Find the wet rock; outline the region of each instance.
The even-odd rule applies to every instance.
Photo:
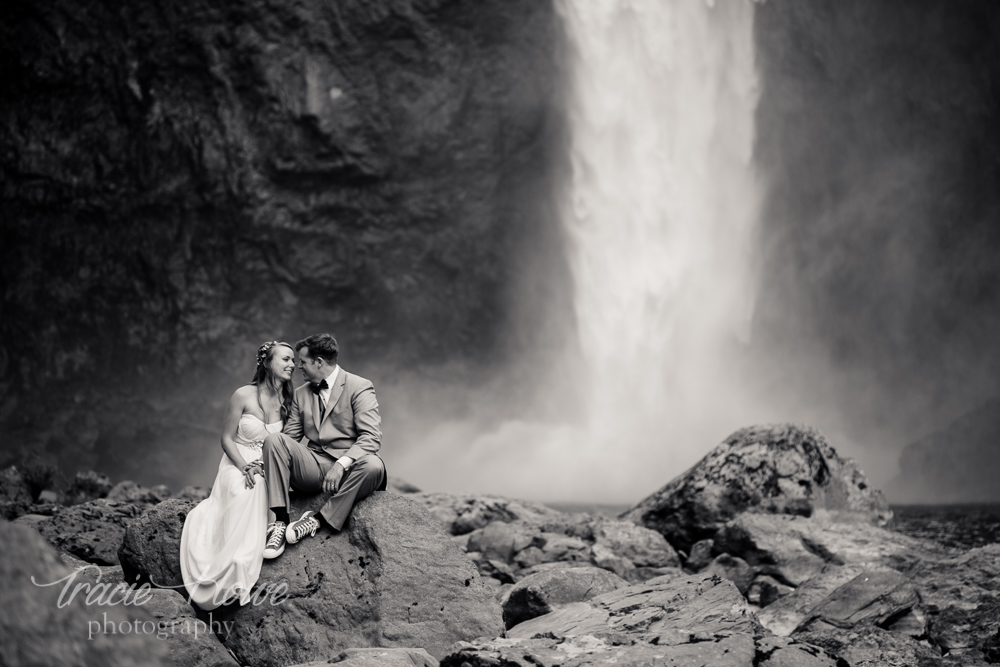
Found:
[[[713,537],[724,524],[742,513],[749,511],[809,517],[819,509],[851,514],[877,525],[884,525],[893,515],[882,493],[870,486],[864,473],[854,461],[840,457],[816,428],[791,424],[745,427],[734,433],[689,470],[625,513],[620,517],[660,532],[672,545],[687,551],[698,541]]]
[[[760,571],[792,586],[797,586],[819,574],[829,565],[851,564],[873,566],[884,566],[900,569],[911,566],[923,560],[954,556],[954,551],[930,542],[916,539],[863,522],[845,521],[843,515],[818,512],[810,518],[789,515],[745,513],[723,526],[715,538],[715,550],[737,556]]]
[[[830,565],[817,575],[757,612],[758,619],[768,630],[778,636],[787,637],[810,617],[810,612],[825,599],[833,591],[852,580],[867,569],[859,565],[841,566]]]
[[[503,615],[505,624],[508,629],[527,620],[549,613],[558,607],[575,602],[582,602],[607,592],[628,586],[628,582],[607,570],[596,567],[571,568],[553,569],[537,573],[523,579],[512,588],[503,602]]]
[[[29,527],[0,522],[0,540],[5,545],[0,567],[0,661],[7,665],[29,665],[43,667],[69,665],[106,665],[112,667],[133,667],[171,665],[167,649],[155,636],[134,630],[153,623],[153,617],[140,607],[96,603],[96,594],[87,605],[86,596],[93,591],[89,587],[73,596],[68,593],[60,601],[66,582],[76,585],[90,584],[82,580],[69,582],[73,571],[60,562],[56,552],[37,532]]]
[[[702,573],[718,575],[733,582],[741,594],[745,596],[754,580],[756,572],[743,559],[727,554],[719,554]]]
[[[78,472],[66,492],[66,505],[72,505],[81,504],[92,500],[106,498],[113,487],[109,477],[91,470]]]
[[[830,592],[821,602],[811,609],[802,625],[807,632],[810,628],[831,626],[839,628],[852,628],[858,625],[876,625],[883,626],[890,621],[899,618],[914,608],[920,601],[917,591],[907,576],[891,570],[875,570],[864,572]]]
[[[50,518],[36,524],[37,531],[54,547],[72,554],[85,561],[101,565],[115,565],[119,564],[118,551],[123,540],[128,522],[140,515],[140,509],[133,504],[107,499],[100,499],[77,505],[61,508]]]
[[[526,638],[538,633],[551,633],[556,636],[577,636],[587,634],[612,637],[624,634],[636,640],[664,643],[685,643],[702,638],[740,634],[755,635],[763,630],[746,601],[732,583],[717,576],[683,575],[666,576],[610,592],[584,602],[566,605],[549,614],[522,623],[508,631],[508,636]]]
[[[143,512],[139,517],[128,524],[118,552],[118,557],[127,581],[147,581],[156,586],[179,589],[183,584],[179,560],[180,538],[187,515],[198,503],[190,500],[168,499]]]
[[[444,654],[452,642],[502,634],[504,628],[499,604],[467,555],[457,548],[436,519],[410,496],[379,491],[355,506],[343,530],[335,533],[324,527],[316,535],[286,549],[282,556],[265,564],[258,582],[258,591],[280,592],[278,586],[288,586],[278,603],[272,604],[270,596],[263,603],[223,609],[219,618],[234,621],[236,626],[222,640],[242,662],[253,664],[292,664],[328,658],[346,649],[370,647],[397,648],[420,646],[436,657]],[[321,496],[294,499],[290,514],[317,507],[326,499]]]

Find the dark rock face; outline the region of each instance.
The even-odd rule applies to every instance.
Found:
[[[484,364],[502,360],[511,342],[539,331],[541,304],[568,284],[568,271],[555,252],[561,234],[552,211],[558,147],[560,25],[550,2],[493,0],[466,4],[440,0],[273,3],[213,0],[191,3],[136,2],[120,12],[94,0],[12,0],[0,31],[0,74],[8,102],[0,108],[0,271],[4,285],[3,341],[0,428],[27,450],[46,451],[68,469],[98,465],[114,477],[184,484],[185,441],[217,442],[217,422],[226,398],[252,371],[253,350],[266,338],[297,339],[335,325],[343,349],[377,386],[406,367],[455,359]],[[545,262],[547,279],[525,299],[512,298],[531,266]]]
[[[816,510],[856,513],[877,524],[884,524],[893,516],[882,493],[868,484],[866,476],[853,460],[841,458],[815,428],[782,423],[782,425],[746,427],[733,434],[690,469],[622,515],[626,519],[660,532],[671,544],[686,551],[696,542],[713,536],[727,521],[745,511],[810,516]]]
[[[73,505],[107,497],[113,486],[110,480],[106,475],[92,471],[77,472],[66,494],[66,504]]]
[[[5,544],[0,564],[0,662],[6,665],[32,665],[51,667],[62,665],[104,665],[118,667],[136,667],[170,665],[166,646],[153,635],[133,631],[135,622],[152,627],[154,618],[139,606],[85,604],[89,589],[77,594],[68,605],[61,606],[60,598],[65,582],[49,586],[33,584],[51,584],[71,575],[71,570],[61,563],[55,551],[32,528],[0,522],[0,539]],[[122,623],[128,623],[129,632],[117,632]],[[115,626],[116,632],[105,631],[104,622]],[[61,601],[71,598],[69,593]]]
[[[59,509],[51,518],[37,522],[36,528],[52,545],[85,561],[99,565],[115,565],[119,563],[118,552],[124,538],[128,522],[140,515],[142,509],[129,503],[103,499]]]
[[[282,556],[265,564],[257,590],[285,583],[288,592],[279,602],[245,606],[220,612],[220,617],[235,621],[235,627],[223,640],[242,662],[253,665],[284,665],[330,657],[347,648],[370,647],[421,647],[439,658],[453,642],[483,636],[497,636],[504,632],[500,606],[474,567],[425,509],[400,494],[378,492],[356,505],[344,530],[335,534],[324,528],[314,537],[288,547]],[[292,508],[293,514],[310,502],[307,498],[304,504]]]
[[[149,581],[154,585],[182,590],[183,580],[180,569],[179,554],[181,534],[187,515],[198,503],[190,500],[169,499],[150,509],[128,524],[118,552],[118,558],[123,570],[126,582]]]
[[[25,513],[33,502],[30,489],[22,474],[16,466],[10,466],[0,471],[0,514],[4,519],[11,520]]]

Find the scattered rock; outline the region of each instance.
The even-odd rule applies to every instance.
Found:
[[[851,629],[828,628],[822,631],[806,632],[795,636],[798,641],[820,647],[838,656],[850,667],[933,667],[941,664],[941,655],[932,648],[909,637],[884,630],[874,626],[861,626]]]
[[[124,537],[127,523],[140,514],[140,509],[133,504],[105,499],[100,499],[73,506],[60,508],[51,518],[37,522],[36,528],[47,541],[58,549],[70,553],[87,562],[102,565],[115,565],[119,564],[118,551]]]
[[[575,602],[581,602],[628,585],[627,581],[609,571],[595,567],[565,567],[537,573],[521,580],[511,589],[503,603],[503,616],[505,624],[508,629],[527,620],[549,613],[560,606]]]
[[[599,520],[595,522],[593,529],[593,538],[595,545],[601,545],[608,548],[617,555],[629,560],[635,567],[680,567],[680,561],[676,552],[660,533],[626,521]]]
[[[741,593],[745,596],[754,580],[756,572],[743,559],[727,554],[719,554],[703,572],[718,575],[733,582]]]
[[[782,583],[767,575],[758,575],[754,580],[746,594],[749,602],[761,608],[769,606],[780,598],[794,591],[795,589]]]
[[[154,620],[142,607],[115,605],[86,604],[86,597],[90,591],[89,582],[73,580],[73,586],[87,584],[87,588],[71,598],[68,593],[60,602],[60,597],[73,571],[61,563],[55,550],[32,528],[0,521],[0,540],[5,545],[0,564],[0,643],[0,662],[6,665],[58,666],[67,665],[104,665],[115,667],[170,666],[166,647],[153,635],[135,631],[136,625],[147,628]]]
[[[316,536],[287,547],[282,557],[266,562],[256,588],[264,602],[220,610],[220,620],[233,620],[236,626],[222,640],[242,662],[250,664],[292,664],[327,658],[349,648],[379,647],[384,648],[418,646],[439,657],[456,641],[501,634],[504,630],[500,606],[468,557],[458,549],[433,516],[409,496],[379,491],[356,505],[344,529],[336,533],[322,527]],[[319,505],[325,498],[321,496],[295,499],[289,512],[294,515]],[[277,604],[266,592],[279,593],[278,586],[288,587]]]
[[[180,538],[187,515],[198,503],[190,500],[169,499],[153,507],[128,524],[118,552],[118,558],[123,569],[126,581],[144,581],[160,587],[180,589],[183,585],[179,558]]]
[[[211,492],[211,488],[205,488],[200,486],[190,485],[183,488],[178,492],[172,496],[173,499],[188,500],[199,502],[208,498]]]
[[[685,569],[693,573],[699,572],[709,565],[713,559],[713,552],[714,542],[711,538],[697,541],[691,546],[690,553],[684,564]]]
[[[883,525],[891,519],[892,513],[882,493],[870,486],[864,473],[853,460],[840,458],[816,428],[790,424],[746,427],[734,433],[693,467],[620,517],[660,532],[674,546],[687,551],[698,541],[713,537],[722,526],[741,513],[752,511],[810,517],[817,510],[844,512],[863,517],[874,524]]]
[[[528,501],[514,500],[496,496],[478,496],[441,493],[415,493],[410,496],[415,501],[423,505],[444,524],[447,531],[454,535],[461,535],[486,526],[495,522],[511,522],[520,520],[540,524],[546,519],[559,519],[563,514],[542,504]]]
[[[110,501],[116,501],[133,504],[145,508],[151,507],[171,497],[169,489],[164,485],[158,485],[148,489],[130,481],[126,480],[118,483],[108,493],[106,498]]]
[[[356,648],[346,650],[329,660],[325,660],[298,665],[292,667],[324,667],[334,663],[340,667],[438,667],[439,662],[423,649],[405,648]]]
[[[387,490],[391,492],[403,494],[412,494],[422,492],[419,488],[397,477],[389,476],[387,484]]]
[[[919,601],[919,596],[915,588],[906,576],[891,570],[876,570],[864,572],[831,592],[828,596],[809,612],[809,616],[803,625],[807,629],[831,626],[839,628],[852,628],[858,625],[883,625],[909,612]]]
[[[515,554],[534,544],[536,531],[523,522],[509,522],[496,521],[471,533],[467,542],[467,550],[482,553],[484,558],[500,560],[506,563],[513,563]]]
[[[75,505],[98,499],[106,498],[113,487],[109,478],[106,475],[92,471],[77,472],[66,493],[66,505]]]

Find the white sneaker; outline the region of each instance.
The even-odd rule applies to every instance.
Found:
[[[305,511],[300,518],[300,519],[289,524],[285,532],[285,538],[289,544],[294,544],[306,537],[314,536],[320,526],[319,520],[314,515],[317,513],[313,511]]]
[[[276,558],[282,554],[285,548],[285,541],[286,524],[280,521],[276,521],[268,525],[266,546],[263,553],[263,558],[268,559]]]

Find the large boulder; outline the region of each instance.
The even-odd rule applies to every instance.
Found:
[[[674,546],[687,552],[694,543],[713,536],[728,521],[745,511],[810,516],[817,510],[844,512],[856,515],[877,525],[883,525],[891,519],[892,513],[882,493],[870,486],[864,473],[854,461],[840,457],[816,428],[791,424],[746,427],[734,433],[693,467],[625,513],[620,517],[660,532]]]
[[[118,550],[118,556],[126,581],[150,582],[155,586],[179,589],[183,584],[179,558],[181,533],[188,513],[198,504],[193,500],[169,499],[144,512],[139,518],[129,522]]]
[[[73,571],[61,563],[55,550],[32,528],[0,521],[0,540],[5,545],[0,564],[0,664],[40,667],[71,665],[97,665],[113,667],[151,667],[170,664],[167,647],[156,639],[156,622],[141,606],[99,603],[98,598],[110,603],[110,598],[91,588],[90,581],[73,579]],[[77,586],[81,586],[76,595],[71,595]],[[89,605],[86,597],[93,594]]]
[[[119,563],[118,552],[125,535],[127,522],[139,516],[141,510],[137,506],[124,502],[105,499],[100,499],[58,509],[51,518],[37,522],[36,529],[57,549],[70,553],[85,561],[100,565],[115,565]]]
[[[355,506],[343,530],[335,533],[324,527],[315,536],[288,546],[282,556],[265,564],[257,588],[262,603],[220,610],[219,619],[236,623],[222,639],[242,663],[253,665],[284,665],[329,658],[348,648],[377,647],[421,647],[438,658],[456,641],[503,634],[504,629],[500,606],[473,564],[442,529],[437,519],[408,496],[378,491]],[[293,515],[304,509],[313,509],[324,500],[322,496],[296,500],[290,510]]]
[[[599,567],[564,567],[536,573],[521,580],[509,590],[503,603],[503,616],[506,627],[510,628],[530,619],[547,614],[566,604],[585,601],[611,591],[626,587],[629,583],[615,574]]]

